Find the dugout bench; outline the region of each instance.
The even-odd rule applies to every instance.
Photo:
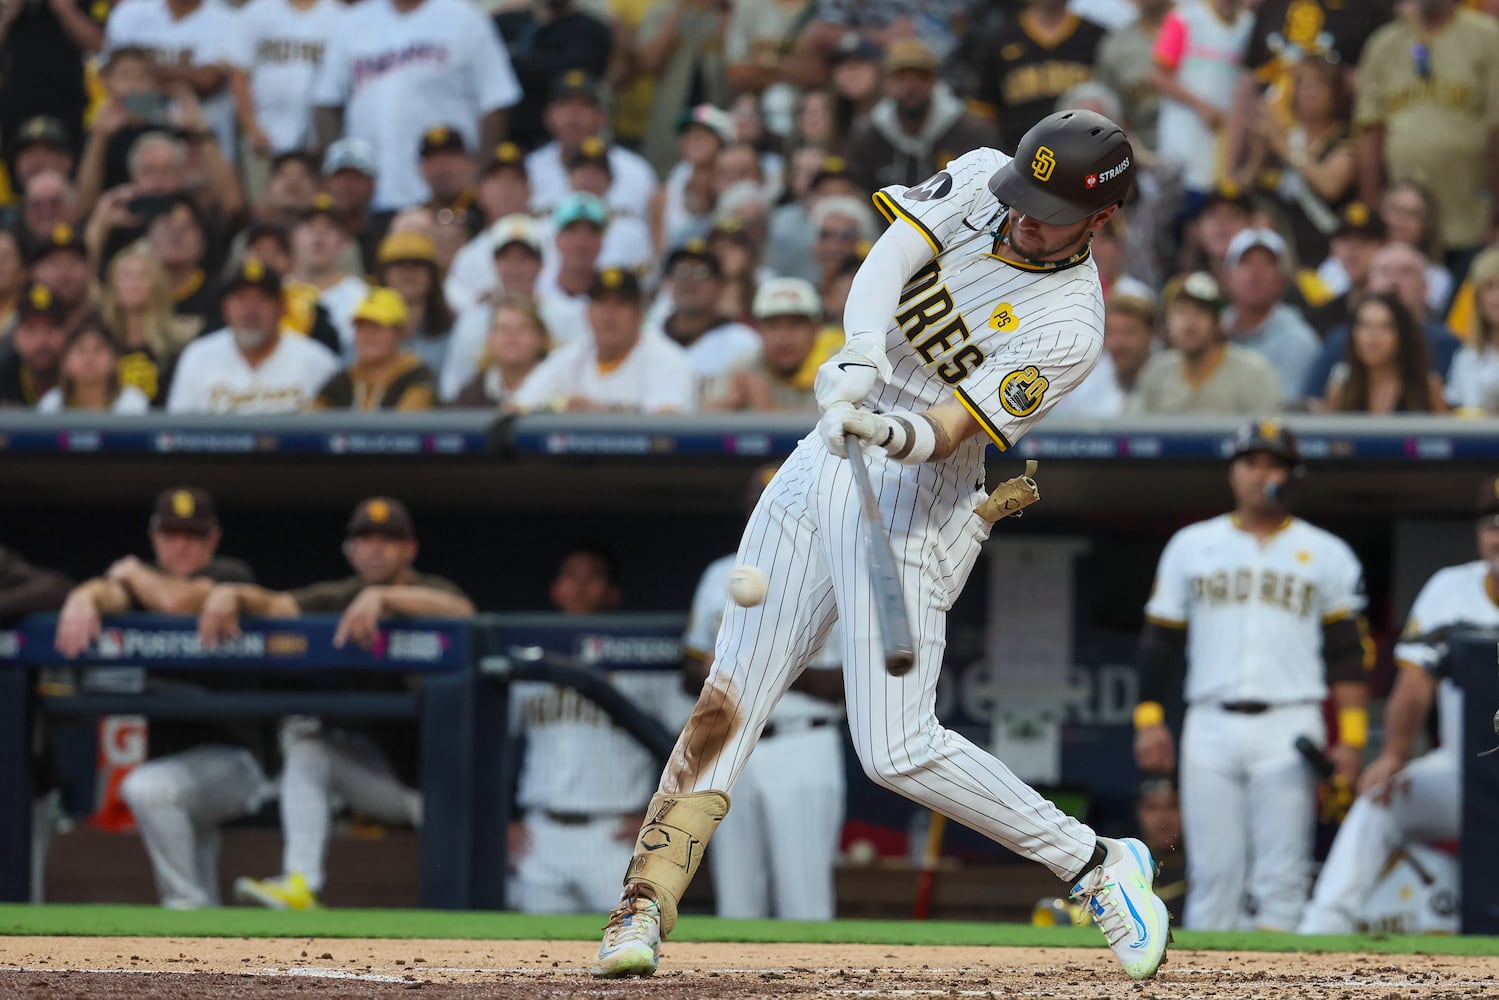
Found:
[[[508,694],[511,681],[534,680],[571,686],[593,699],[663,762],[674,737],[613,690],[599,675],[600,670],[677,670],[683,615],[480,615],[469,621],[408,619],[386,622],[374,651],[332,646],[338,616],[313,614],[294,619],[241,619],[241,636],[212,649],[200,645],[192,618],[140,614],[109,617],[94,648],[75,660],[65,662],[53,651],[56,615],[32,616],[12,629],[0,629],[0,788],[14,805],[0,821],[0,901],[23,902],[29,898],[34,784],[33,738],[37,717],[90,718],[120,714],[160,719],[259,718],[306,715],[332,719],[414,719],[420,727],[420,782],[425,803],[420,853],[420,906],[437,909],[498,909],[504,905],[506,829],[511,779]],[[39,693],[39,673],[60,667],[72,671],[121,667],[141,669],[146,681],[144,691],[73,690],[63,693]],[[253,690],[153,686],[151,677],[228,671],[253,674],[267,683]],[[363,691],[346,687],[350,677],[372,673],[418,674],[421,686],[408,691]]]

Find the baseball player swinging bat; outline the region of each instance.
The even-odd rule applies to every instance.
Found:
[[[1298,736],[1294,744],[1295,748],[1312,769],[1320,781],[1327,784],[1330,793],[1322,805],[1323,819],[1328,822],[1341,823],[1351,807],[1355,798],[1354,790],[1343,776],[1337,774],[1334,763],[1319,746],[1306,736]]]

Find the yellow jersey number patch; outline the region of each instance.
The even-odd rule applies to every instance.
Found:
[[[1050,382],[1034,365],[1011,372],[1001,380],[998,396],[1003,409],[1013,416],[1022,418],[1031,415],[1040,407]]]

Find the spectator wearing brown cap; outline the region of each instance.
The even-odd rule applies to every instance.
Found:
[[[1306,318],[1318,335],[1324,337],[1333,329],[1348,322],[1353,304],[1365,293],[1373,257],[1387,240],[1387,230],[1381,218],[1362,202],[1354,201],[1345,205],[1340,215],[1338,227],[1330,236],[1328,257],[1317,267],[1317,281],[1333,296],[1326,303],[1306,310]]]
[[[28,266],[31,278],[49,288],[64,312],[66,325],[76,322],[93,309],[97,295],[85,248],[78,232],[69,224],[61,222],[52,227],[33,244]]]
[[[67,335],[60,367],[59,384],[42,396],[36,407],[39,412],[59,412],[65,410],[108,412],[119,415],[144,414],[150,409],[150,399],[136,386],[123,384],[118,371],[121,350],[111,331],[96,317],[74,326]]]
[[[457,252],[448,270],[444,284],[444,291],[454,312],[460,315],[495,290],[493,229],[499,221],[508,217],[530,214],[531,195],[524,152],[518,144],[507,142],[497,146],[481,170],[475,204],[485,227]]]
[[[246,583],[215,586],[204,602],[199,617],[199,635],[209,646],[238,635],[240,615],[295,619],[305,613],[340,613],[334,645],[351,644],[368,651],[381,639],[381,622],[403,617],[467,618],[474,613],[474,605],[453,581],[415,569],[419,548],[411,514],[398,499],[374,496],[361,502],[350,519],[343,548],[354,575],[286,591],[272,591]],[[422,794],[398,777],[385,749],[368,734],[306,717],[287,721],[280,732],[284,766],[279,783],[284,841],[282,875],[266,879],[238,878],[234,891],[239,900],[280,909],[313,908],[324,885],[324,866],[335,800],[381,822],[421,826]],[[405,679],[393,674],[370,684],[403,689]]]
[[[760,350],[706,383],[703,390],[703,409],[737,411],[816,411],[816,402],[812,387],[817,368],[844,344],[841,331],[823,326],[823,305],[813,285],[803,279],[782,277],[768,280],[759,287],[753,305],[753,316],[759,327]]]
[[[889,185],[914,186],[945,167],[949,159],[990,142],[993,127],[967,112],[963,103],[937,75],[939,64],[936,54],[919,39],[903,39],[892,43],[884,53],[883,96],[849,140],[845,153],[860,187],[870,191]]]
[[[258,755],[258,733],[238,726],[152,720],[147,762],[132,771],[120,789],[142,835],[162,905],[176,910],[218,906],[218,827],[224,822],[255,812],[271,791]],[[165,489],[157,498],[148,526],[154,559],[149,564],[130,554],[113,562],[102,576],[83,582],[69,594],[59,617],[54,646],[64,658],[81,656],[101,635],[101,616],[137,611],[182,615],[196,614],[216,584],[248,584],[255,578],[245,562],[216,554],[222,535],[212,495],[194,486]],[[196,682],[213,686],[224,681],[202,674]]]
[[[1195,272],[1176,280],[1166,292],[1166,338],[1169,349],[1155,355],[1146,363],[1127,406],[1131,412],[1149,414],[1262,414],[1278,412],[1281,407],[1281,390],[1274,367],[1258,353],[1227,341],[1221,318],[1226,304],[1217,282],[1204,272]]]
[[[12,187],[20,195],[28,191],[37,177],[44,173],[53,172],[70,179],[76,166],[73,140],[61,122],[50,116],[43,115],[31,118],[22,124],[11,154],[13,160]],[[77,222],[76,216],[65,221]]]
[[[513,408],[520,411],[552,410],[582,412],[614,411],[653,413],[692,412],[696,407],[695,382],[692,363],[685,350],[668,339],[643,335],[641,325],[643,314],[642,292],[638,277],[619,268],[599,272],[590,288],[588,317],[593,336],[576,339],[554,350],[523,383],[513,398]]]
[[[338,369],[337,357],[317,342],[282,330],[284,307],[281,277],[254,257],[245,260],[224,290],[222,305],[227,327],[196,339],[183,351],[173,377],[167,408],[171,413],[256,414],[287,413],[304,410],[320,388]]]
[[[405,348],[409,333],[405,303],[399,294],[389,288],[373,287],[353,315],[355,331],[354,362],[323,385],[310,407],[315,410],[345,409],[367,412],[373,410],[428,410],[436,405],[436,378],[417,355]]]
[[[729,371],[743,366],[760,353],[760,338],[752,328],[720,313],[723,285],[721,261],[707,249],[704,240],[693,240],[671,252],[665,264],[664,281],[670,291],[672,310],[662,321],[658,332],[686,350],[699,384],[721,377]]]
[[[475,207],[478,166],[461,132],[453,126],[436,125],[424,132],[418,151],[419,171],[430,193],[426,204],[440,225],[455,222],[467,228],[470,238],[481,222]]]
[[[17,309],[16,323],[10,334],[10,349],[0,360],[0,406],[35,406],[46,393],[58,384],[63,350],[65,346],[68,319],[66,309],[49,286],[33,282],[23,289]]]
[[[548,139],[542,119],[547,96],[561,75],[579,69],[601,80],[608,70],[614,41],[610,26],[571,0],[535,0],[495,13],[494,24],[506,46],[524,95],[511,112],[508,137],[528,149],[540,146]]]
[[[606,226],[598,263],[599,268],[619,267],[642,272],[652,267],[658,258],[654,252],[651,229],[640,215],[611,212]],[[612,168],[609,161],[606,142],[600,137],[589,137],[568,160],[568,174],[571,193],[589,194],[605,202],[612,184]]]
[[[585,70],[569,69],[553,83],[542,121],[551,140],[528,154],[525,165],[531,188],[532,210],[539,215],[551,211],[569,192],[566,158],[577,150],[588,137],[605,135],[608,124],[601,83]],[[609,150],[612,181],[607,201],[611,210],[643,216],[658,187],[656,171],[642,156],[611,142]]]

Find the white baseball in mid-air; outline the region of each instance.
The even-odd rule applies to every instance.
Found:
[[[751,607],[760,604],[765,598],[767,591],[767,578],[763,571],[753,565],[739,565],[732,570],[728,579],[728,590],[733,600],[740,606]]]

